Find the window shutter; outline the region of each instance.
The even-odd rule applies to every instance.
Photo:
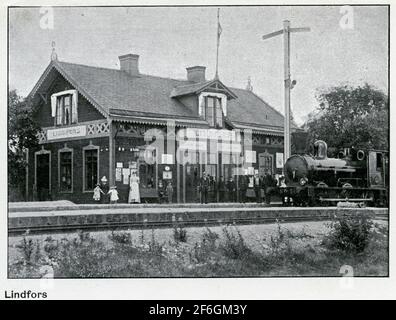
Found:
[[[227,96],[223,95],[221,97],[221,105],[223,113],[226,118],[227,115]]]
[[[78,94],[77,90],[74,90],[72,96],[72,123],[77,123],[78,121]]]
[[[199,103],[198,112],[200,117],[203,117],[204,115],[204,96],[201,94],[200,94],[198,99],[199,101],[198,105]]]
[[[58,98],[57,101],[57,111],[56,115],[57,119],[57,124],[59,125],[63,124],[63,100],[62,98]]]
[[[57,96],[53,94],[52,96],[51,94],[51,116],[54,117],[55,117],[56,113],[57,97]]]

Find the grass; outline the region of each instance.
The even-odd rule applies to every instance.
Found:
[[[364,249],[355,251],[346,250],[342,247],[329,244],[329,236],[334,236],[336,228],[334,223],[328,224],[325,234],[316,233],[305,227],[292,228],[279,224],[269,232],[251,232],[253,226],[238,227],[234,226],[224,226],[220,228],[200,228],[197,236],[193,236],[192,230],[176,225],[166,237],[162,236],[163,232],[159,230],[123,231],[114,231],[101,238],[89,233],[82,232],[63,238],[47,237],[40,240],[28,234],[24,235],[15,248],[14,256],[9,265],[9,278],[39,278],[43,276],[41,269],[53,268],[55,278],[124,277],[225,277],[248,276],[340,276],[340,267],[347,264],[353,267],[355,276],[388,276],[388,233],[387,226],[376,224],[364,231],[367,237]],[[250,230],[250,234],[246,234],[245,230]]]

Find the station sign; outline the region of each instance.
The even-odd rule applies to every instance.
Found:
[[[76,127],[71,127],[55,129],[48,129],[47,132],[47,140],[65,139],[86,136],[86,126],[74,126]]]

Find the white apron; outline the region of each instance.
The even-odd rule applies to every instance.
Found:
[[[130,179],[130,188],[129,192],[128,203],[140,203],[140,199],[139,182],[139,178],[134,176],[131,176]]]

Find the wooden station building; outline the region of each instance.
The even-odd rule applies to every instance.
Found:
[[[127,202],[129,185],[129,175],[135,170],[140,178],[140,190],[142,199],[155,198],[160,187],[171,181],[174,187],[174,202],[197,202],[197,186],[204,171],[217,179],[222,176],[227,180],[231,175],[252,174],[255,170],[262,176],[267,170],[273,174],[281,172],[283,152],[283,116],[249,89],[229,88],[218,79],[206,80],[205,66],[188,67],[185,81],[142,74],[139,70],[139,55],[129,54],[119,57],[120,69],[109,69],[59,61],[56,57],[49,64],[29,95],[35,117],[42,129],[39,135],[39,149],[29,150],[27,190],[32,199],[49,200],[67,199],[77,203],[92,203],[93,189],[103,176],[107,177],[109,186],[116,185],[120,196],[120,203]]]

